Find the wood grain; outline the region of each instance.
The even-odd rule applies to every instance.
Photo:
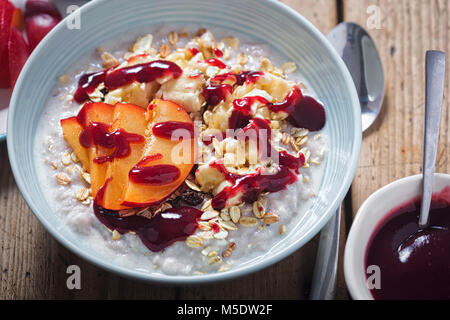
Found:
[[[4,141],[0,146],[0,268],[0,299],[114,299],[118,298],[129,299],[302,299],[308,297],[317,246],[317,238],[283,261],[258,273],[232,281],[208,286],[184,287],[170,287],[151,284],[125,279],[96,267],[81,259],[64,248],[47,233],[28,208],[16,186],[10,168]],[[334,0],[290,0],[285,2],[308,18],[325,34],[337,23],[336,4]],[[74,264],[80,266],[82,277],[82,289],[70,291],[66,286],[66,267]]]
[[[337,23],[338,16],[337,9],[337,0],[280,0],[282,2],[298,12],[315,25],[322,33],[327,34]]]
[[[386,82],[386,96],[381,115],[373,127],[364,135],[359,164],[353,186],[353,206],[356,210],[368,196],[379,188],[397,179],[407,176],[421,173],[422,169],[425,85],[425,56],[426,50],[434,49],[449,52],[450,40],[449,26],[450,2],[446,0],[436,0],[432,1],[420,0],[344,0],[344,20],[357,22],[367,28],[367,8],[374,4],[381,10],[380,29],[368,30],[377,45],[384,67]],[[450,166],[448,159],[450,151],[447,147],[450,141],[449,128],[450,113],[448,109],[450,97],[445,93],[442,117],[437,166],[437,172],[449,172]],[[449,78],[450,64],[447,64],[446,93],[450,88]]]

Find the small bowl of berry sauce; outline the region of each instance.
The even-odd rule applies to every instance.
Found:
[[[419,227],[418,220],[420,209],[420,202],[422,175],[412,176],[395,181],[372,194],[363,204],[359,210],[352,226],[346,245],[344,260],[344,267],[346,283],[351,295],[354,299],[377,300],[450,300],[450,175],[444,174],[435,174],[429,224],[426,228]]]

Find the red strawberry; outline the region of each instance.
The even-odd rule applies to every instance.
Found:
[[[10,86],[10,79],[8,63],[8,43],[11,25],[13,19],[13,15],[15,7],[8,1],[2,0],[0,3],[0,61],[2,64],[0,68],[0,88],[6,88]]]
[[[9,59],[9,65],[11,86],[14,90],[15,83],[25,63],[29,56],[30,51],[21,31],[18,28],[14,27],[11,30],[9,39],[8,43]]]
[[[30,49],[33,50],[49,31],[58,24],[60,20],[56,19],[52,16],[48,14],[41,14],[37,15],[31,16],[26,17],[25,21],[27,37],[29,42]]]

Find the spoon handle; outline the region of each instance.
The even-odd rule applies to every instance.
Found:
[[[444,52],[438,51],[427,51],[426,58],[426,90],[425,113],[425,130],[424,145],[423,168],[422,198],[419,225],[423,227],[427,226],[429,221],[429,213],[433,187],[433,179],[438,145],[439,133],[445,76],[446,57]]]

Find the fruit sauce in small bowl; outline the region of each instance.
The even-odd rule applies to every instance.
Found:
[[[450,299],[450,187],[446,187],[440,192],[433,195],[431,207],[429,225],[425,228],[419,227],[420,199],[417,197],[391,210],[375,229],[366,248],[365,261],[366,271],[369,266],[378,266],[380,271],[380,278],[379,287],[371,289],[371,293],[374,299],[379,300],[420,299]]]

